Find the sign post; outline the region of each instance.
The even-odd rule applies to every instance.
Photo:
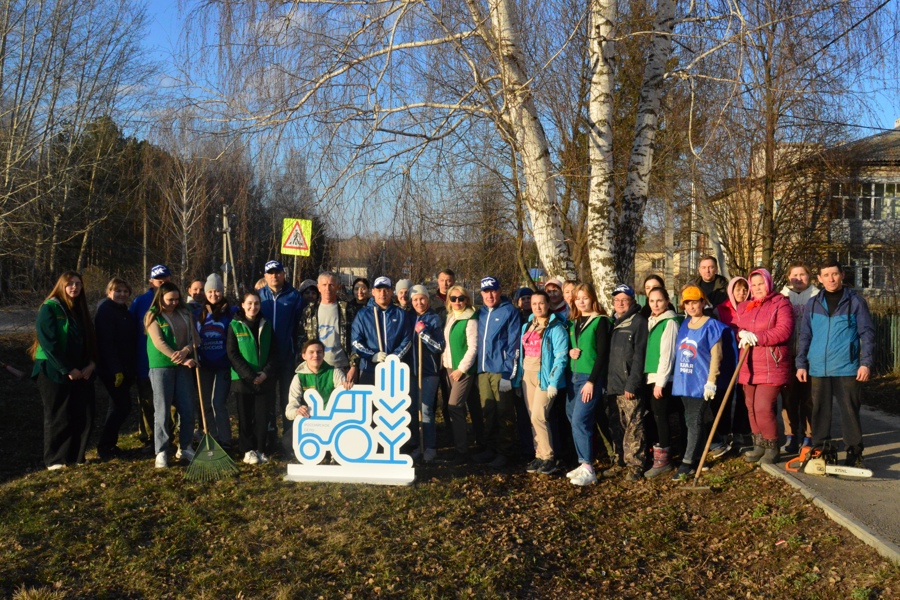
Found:
[[[291,280],[293,285],[297,285],[297,270],[298,256],[310,256],[312,225],[312,220],[284,218],[283,223],[281,250],[282,255],[290,255],[294,256]]]

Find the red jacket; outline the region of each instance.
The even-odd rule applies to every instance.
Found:
[[[752,299],[738,305],[737,327],[741,330],[747,330],[757,335],[758,343],[752,349],[740,372],[739,381],[742,384],[782,386],[789,383],[794,373],[790,345],[794,323],[794,316],[790,301],[780,294],[771,292],[758,306]]]

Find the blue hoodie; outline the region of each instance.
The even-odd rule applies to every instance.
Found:
[[[393,303],[386,309],[380,308],[375,302],[374,298],[370,298],[366,306],[358,311],[354,320],[351,331],[351,343],[354,353],[361,357],[360,366],[361,370],[368,372],[374,372],[376,363],[372,362],[372,357],[381,351],[389,355],[393,354],[402,359],[410,349],[411,343],[411,330],[408,325],[406,312]],[[378,314],[381,343],[379,344],[379,332],[376,328],[375,318]]]
[[[559,390],[565,388],[566,378],[566,369],[569,359],[569,335],[563,321],[551,312],[547,326],[543,332],[541,339],[541,362],[538,380],[540,389],[546,391],[551,385]],[[523,376],[524,350],[522,346],[522,339],[535,316],[531,315],[527,323],[522,326],[519,339],[518,362],[518,369],[516,379],[513,383],[515,387],[520,387]]]
[[[502,297],[500,302],[494,309],[483,306],[478,312],[478,352],[477,367],[478,373],[493,373],[500,374],[503,379],[512,381],[518,368],[518,358],[520,341],[521,321],[520,313],[506,297]]]
[[[273,330],[277,343],[279,363],[285,368],[290,368],[292,372],[297,364],[295,357],[299,350],[294,343],[298,333],[301,320],[303,305],[302,297],[298,291],[289,284],[285,283],[281,290],[275,293],[266,285],[258,291],[260,296],[262,316],[272,324]]]
[[[129,308],[129,312],[133,315],[136,320],[138,329],[138,334],[136,354],[137,369],[137,377],[141,379],[149,379],[149,363],[147,353],[147,337],[146,330],[144,326],[144,317],[151,305],[156,292],[156,288],[151,287],[148,291],[134,299]]]
[[[834,314],[829,315],[824,292],[820,293],[809,300],[804,311],[800,327],[796,365],[797,369],[806,369],[812,377],[831,377],[856,376],[860,366],[872,368],[874,360],[875,330],[866,301],[850,288],[845,288]]]

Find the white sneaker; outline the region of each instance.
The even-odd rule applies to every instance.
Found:
[[[436,449],[429,448],[424,451],[424,462],[429,463],[434,462],[436,458],[437,452],[436,454]]]
[[[580,463],[579,466],[572,470],[567,473],[566,476],[568,479],[572,479],[578,475],[583,471],[582,466]]]
[[[244,463],[254,465],[259,463],[259,457],[255,451],[252,450],[245,453],[243,460]]]
[[[190,463],[193,459],[195,455],[195,451],[192,448],[188,447],[181,453],[181,458],[187,462]]]
[[[264,464],[270,461],[269,460],[268,458],[265,454],[261,452],[257,452],[256,454],[258,459],[258,463],[260,464]]]
[[[52,471],[57,470],[65,468],[66,465],[62,464],[53,464],[47,467],[48,471]]]
[[[591,485],[597,482],[597,479],[595,473],[582,466],[578,469],[581,472],[570,478],[570,482],[574,485],[579,486],[584,486]]]
[[[156,455],[155,464],[155,468],[168,468],[168,463],[167,454],[164,450]]]
[[[180,447],[176,450],[175,457],[176,460],[181,460],[182,456],[182,451]]]

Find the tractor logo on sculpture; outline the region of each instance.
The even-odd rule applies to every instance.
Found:
[[[391,354],[384,363],[377,364],[375,372],[375,385],[356,385],[349,390],[337,389],[333,391],[327,405],[315,390],[308,390],[304,395],[309,406],[310,418],[296,418],[293,425],[292,447],[299,464],[289,464],[286,479],[293,481],[320,481],[398,485],[410,485],[415,479],[412,457],[400,453],[400,448],[410,437],[410,368]],[[329,452],[335,464],[321,464]]]

